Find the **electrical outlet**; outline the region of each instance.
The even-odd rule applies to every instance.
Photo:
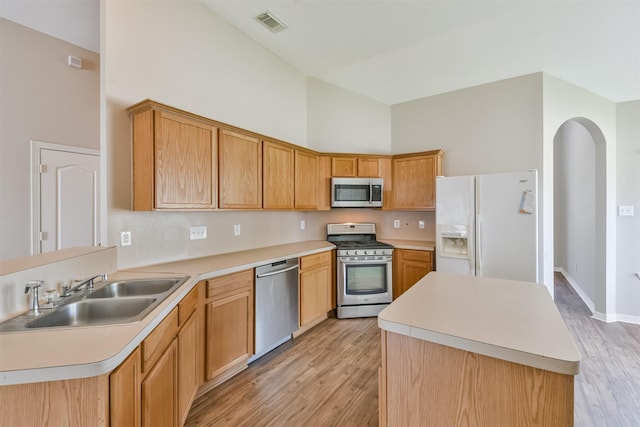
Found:
[[[632,205],[628,205],[626,206],[618,206],[618,215],[621,216],[634,216],[634,206]]]
[[[190,227],[190,240],[206,239],[207,237],[207,227],[205,226],[196,226],[194,227]]]
[[[393,223],[393,228],[400,228],[400,221],[398,220],[394,220]]]
[[[234,224],[234,236],[240,236],[241,234],[241,225],[239,224]]]
[[[120,242],[122,247],[126,246],[130,246],[132,244],[131,237],[131,232],[129,231],[124,231],[122,232],[121,233],[121,242]]]
[[[420,220],[418,222],[419,229],[424,229],[425,227],[425,225],[424,221]]]
[[[305,220],[300,220],[300,230],[305,230],[306,226]]]

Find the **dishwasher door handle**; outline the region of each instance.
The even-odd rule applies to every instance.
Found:
[[[261,274],[260,274],[255,277],[260,278],[268,277],[270,276],[279,274],[293,270],[298,268],[298,264],[293,266],[279,270]]]

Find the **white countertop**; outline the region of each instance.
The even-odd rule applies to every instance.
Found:
[[[411,240],[396,239],[392,239],[380,238],[380,241],[391,245],[395,248],[402,249],[410,249],[417,250],[434,251],[435,249],[435,242],[431,241]]]
[[[380,328],[392,332],[508,361],[568,375],[578,374],[581,357],[546,287],[532,283],[490,278],[457,275],[433,271],[422,279],[379,314],[378,321]]]
[[[120,364],[169,313],[199,281],[292,257],[297,257],[332,250],[334,245],[325,241],[309,241],[281,245],[150,266],[128,271],[120,271],[110,275],[110,279],[165,277],[187,275],[191,277],[140,322],[118,325],[39,329],[33,331],[0,333],[0,385],[6,385],[91,377],[108,373]]]

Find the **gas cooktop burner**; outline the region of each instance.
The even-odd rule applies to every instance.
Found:
[[[340,249],[392,249],[394,246],[378,241],[372,240],[370,241],[340,241],[332,242]]]
[[[327,240],[337,246],[337,256],[358,256],[381,255],[390,256],[393,250],[393,246],[376,240],[375,224],[371,223],[363,223],[359,224],[353,223],[345,223],[341,224],[327,224]]]

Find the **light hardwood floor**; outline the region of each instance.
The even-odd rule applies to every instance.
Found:
[[[624,427],[640,427],[640,325],[619,322],[606,323],[593,319],[589,310],[572,288],[568,285],[560,274],[556,274],[555,287],[555,301],[582,357],[580,374],[575,377],[574,417],[576,427],[599,426]]]
[[[187,419],[186,426],[311,426],[376,426],[378,422],[377,371],[380,356],[379,343],[379,331],[375,318],[341,320],[329,319],[295,340],[287,343],[255,362],[245,371],[196,400]],[[556,281],[556,302],[582,356],[581,373],[575,377],[575,426],[580,427],[594,426],[631,427],[640,426],[640,325],[617,323],[608,324],[592,319],[587,308],[570,286],[558,275]]]

